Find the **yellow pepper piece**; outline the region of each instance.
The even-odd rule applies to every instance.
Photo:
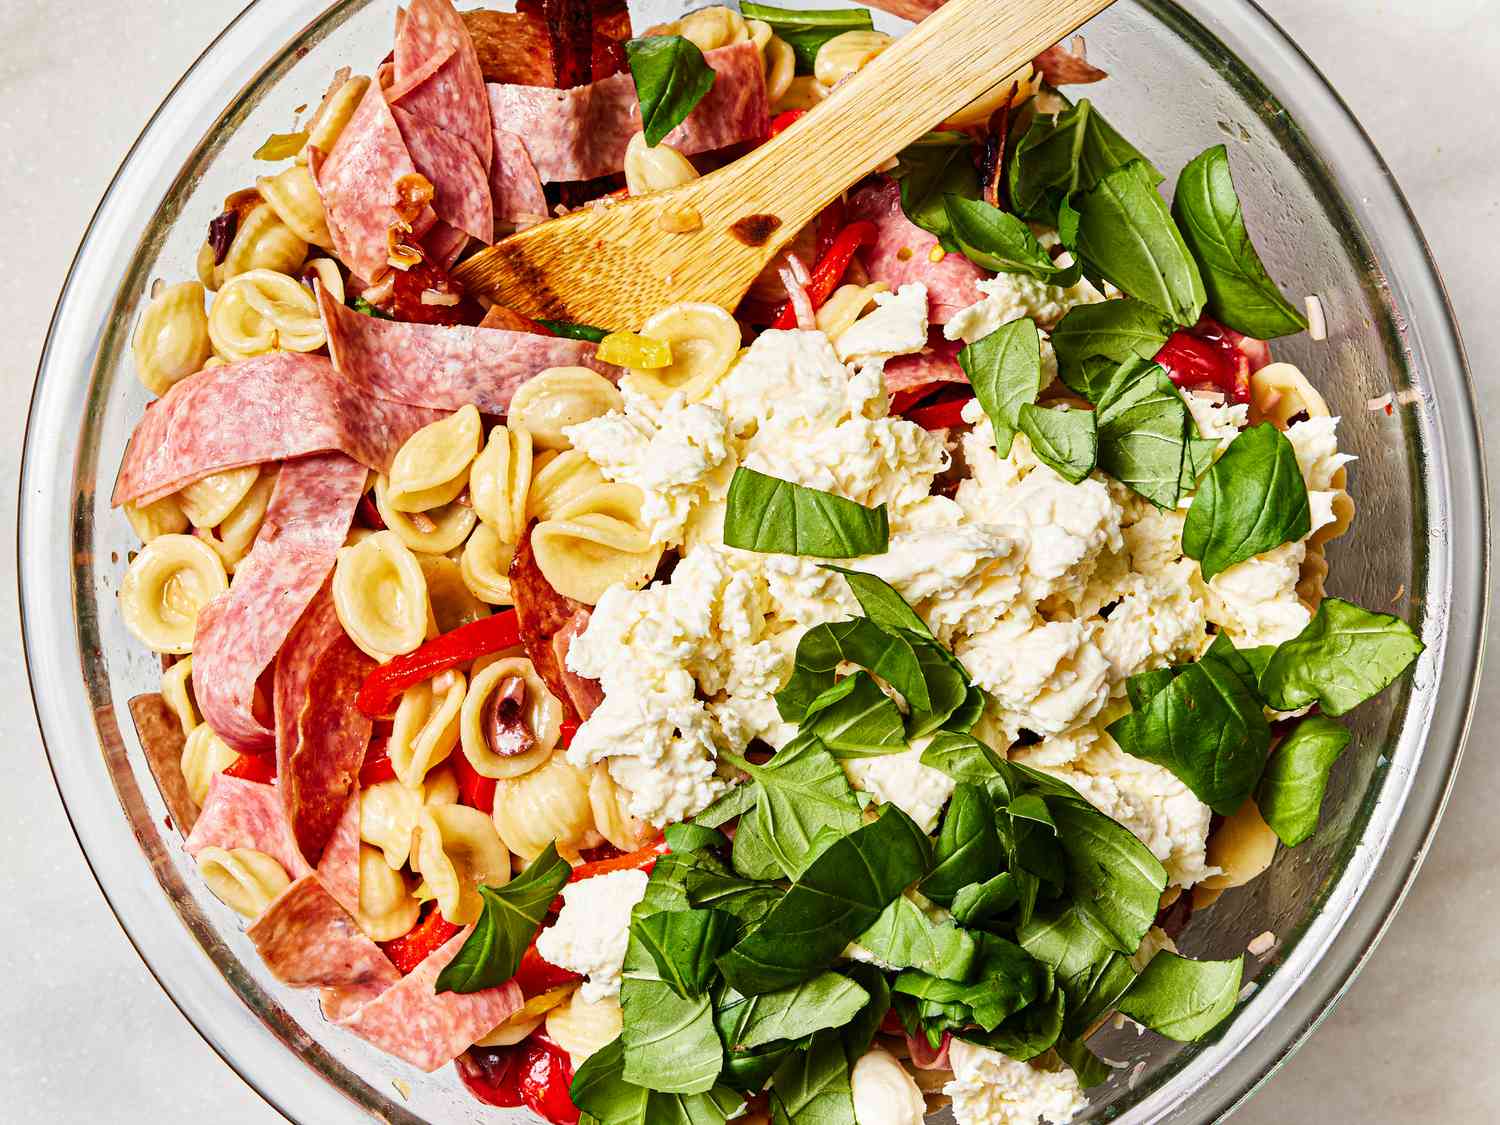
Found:
[[[297,132],[286,134],[271,134],[253,155],[253,159],[264,161],[277,161],[294,157],[302,150],[308,138],[308,132]]]
[[[628,368],[643,369],[656,369],[668,367],[673,363],[671,346],[668,341],[643,336],[624,330],[610,333],[599,342],[596,355],[600,361]]]

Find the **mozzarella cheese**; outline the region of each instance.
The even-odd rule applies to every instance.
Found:
[[[631,911],[644,896],[649,876],[639,870],[624,870],[596,876],[566,885],[562,891],[564,904],[555,923],[541,932],[536,939],[538,951],[549,963],[585,976],[579,991],[585,1002],[592,1003],[620,994],[620,977],[627,948]]]
[[[1039,1119],[1057,1125],[1067,1125],[1088,1103],[1076,1076],[1070,1069],[1049,1070],[1014,1060],[998,1052],[954,1038],[948,1055],[954,1072],[953,1080],[943,1086],[943,1093],[952,1098],[954,1118],[958,1125],[1036,1125]]]
[[[854,561],[853,567],[880,577],[897,589],[943,640],[958,631],[971,632],[990,623],[1013,605],[1021,595],[1025,540],[1006,528],[968,524],[915,530],[892,536],[887,553]]]
[[[988,335],[1005,324],[1022,317],[1028,317],[1044,327],[1052,327],[1074,306],[1101,302],[1105,297],[1086,279],[1081,279],[1076,285],[1065,288],[1048,284],[1022,274],[1002,273],[993,278],[976,282],[976,288],[985,295],[982,300],[955,313],[943,327],[946,339],[970,342]]]
[[[922,750],[931,739],[925,739],[902,753],[844,760],[843,767],[854,788],[870,793],[878,802],[894,804],[909,816],[925,832],[931,833],[937,826],[942,809],[952,795],[956,783],[949,775],[920,761]]]
[[[960,641],[954,651],[976,683],[990,693],[1002,727],[1012,740],[1024,729],[1043,735],[1059,733],[1092,719],[1110,699],[1109,663],[1096,643],[1097,621],[1043,621],[1026,608],[1005,616],[988,629]]]
[[[877,1048],[867,1052],[855,1063],[850,1075],[853,1105],[857,1125],[922,1125],[926,1111],[925,1099],[913,1078],[890,1053]]]
[[[1183,395],[1201,437],[1220,441],[1215,456],[1221,455],[1248,423],[1249,404],[1229,404],[1221,392],[1207,392],[1194,390]]]
[[[878,293],[874,295],[875,309],[860,319],[838,336],[835,345],[838,358],[846,362],[855,359],[886,358],[920,351],[928,343],[928,296],[926,286],[920,283],[901,285],[897,293]]]
[[[1142,671],[1190,662],[1198,657],[1208,642],[1204,607],[1193,591],[1190,578],[1194,568],[1191,562],[1178,562],[1158,576],[1131,574],[1098,634],[1098,646],[1110,666],[1110,679],[1117,684]]]

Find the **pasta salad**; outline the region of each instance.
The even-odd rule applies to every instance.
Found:
[[[679,302],[632,326],[538,321],[462,287],[454,273],[480,247],[560,213],[682,185],[797,123],[891,42],[865,9],[705,8],[636,35],[623,0],[524,0],[516,13],[413,0],[397,13],[392,53],[363,76],[341,69],[307,118],[259,147],[260,174],[210,221],[195,280],[156,284],[134,335],[135,368],[153,398],[130,439],[112,497],[141,539],[118,588],[124,624],[164,662],[159,692],[130,701],[147,759],[207,887],[234,912],[277,981],[317,992],[325,1019],[423,1072],[447,1067],[484,1104],[525,1107],[548,1122],[916,1125],[948,1103],[958,1125],[1063,1125],[1118,1068],[1088,1043],[1109,1019],[1178,1041],[1201,1039],[1237,1008],[1246,964],[1182,956],[1176,944],[1198,915],[1317,832],[1324,788],[1352,737],[1339,718],[1404,675],[1423,647],[1404,621],[1325,594],[1328,547],[1355,515],[1336,417],[1302,370],[1273,360],[1268,340],[1326,327],[1284,297],[1254,249],[1223,144],[1190,161],[1165,199],[1162,173],[1086,99],[1061,90],[1104,80],[1078,40],[1049,50],[844,193],[781,251],[736,309]],[[917,19],[936,4],[889,0],[894,14]]]

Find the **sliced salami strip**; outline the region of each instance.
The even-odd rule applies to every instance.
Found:
[[[412,0],[398,31],[395,43],[395,82],[388,95],[391,104],[468,144],[485,170],[490,167],[492,142],[485,84],[475,46],[464,21],[449,0]],[[489,241],[490,232],[475,236]],[[422,159],[412,152],[420,169]]]
[[[519,137],[505,130],[494,129],[494,157],[490,172],[490,185],[495,220],[512,223],[536,223],[548,217],[548,206],[540,177],[525,146]]]
[[[916,23],[942,6],[943,0],[868,0],[869,6]]]
[[[937,238],[909,221],[901,208],[898,184],[883,176],[852,194],[848,203],[849,221],[869,220],[875,224],[878,233],[875,244],[860,251],[870,279],[886,282],[892,290],[911,282],[923,282],[929,293],[929,320],[936,324],[946,323],[956,312],[983,299],[974,282],[990,276],[959,253],[938,253],[939,260],[933,261]]]
[[[353,705],[356,693],[375,662],[359,650],[342,630],[328,583],[324,583],[289,634],[276,660],[274,698],[278,787],[288,825],[305,859],[316,864],[339,822],[351,794],[356,792],[358,774],[371,733],[371,721]]]
[[[373,81],[331,151],[312,167],[336,253],[355,274],[373,282],[389,271],[389,230],[409,225],[398,205],[401,182],[418,172],[379,81]],[[419,238],[437,217],[429,205],[410,225]]]
[[[642,128],[632,75],[623,72],[600,81],[564,90],[550,90],[529,86],[492,84],[488,87],[494,127],[520,137],[544,182],[590,180],[622,170],[629,138]],[[713,86],[684,121],[665,138],[665,142],[685,154],[704,152],[764,137],[768,129],[768,107],[761,54],[752,42],[744,42],[711,50],[704,56],[717,75]]]
[[[549,87],[556,85],[547,26],[539,13],[503,12],[486,9],[475,9],[460,13],[476,51],[484,82]]]
[[[294,881],[310,871],[291,835],[276,788],[266,784],[217,774],[211,779],[205,802],[184,845],[189,854],[196,856],[203,848],[215,846],[227,849],[250,848],[274,857]]]
[[[398,972],[378,946],[359,929],[353,917],[333,898],[314,873],[297,879],[276,898],[246,932],[275,978],[290,987],[331,987],[359,985],[388,989],[400,979]]]
[[[319,997],[320,1008],[324,1018],[330,1022],[337,1023],[353,1015],[361,1008],[376,998],[394,982],[385,980],[360,984],[331,986],[323,988]]]
[[[935,331],[930,334],[928,347],[917,353],[899,356],[887,361],[884,367],[884,379],[887,393],[892,394],[926,384],[938,382],[967,382],[967,377],[957,359],[957,354],[962,346],[962,341],[949,341],[943,338],[941,331]]]
[[[467,141],[396,106],[393,113],[414,165],[434,186],[432,206],[439,220],[487,244],[493,240],[493,216],[487,168]]]
[[[580,719],[591,713],[598,700],[590,701],[589,684],[597,691],[597,682],[583,679],[568,672],[564,661],[568,644],[586,626],[590,611],[588,607],[559,593],[550,583],[536,562],[531,543],[531,527],[526,530],[518,545],[508,572],[521,641],[538,674],[551,692],[562,704],[565,719]],[[575,686],[569,680],[577,680],[576,692],[582,696],[587,712],[581,711],[575,701]]]
[[[1099,82],[1109,77],[1107,72],[1090,64],[1082,51],[1075,51],[1069,45],[1058,44],[1049,48],[1036,57],[1033,64],[1047,84],[1054,87],[1071,84],[1085,84]],[[1076,38],[1075,42],[1081,41],[1081,36]]]
[[[587,628],[591,615],[590,608],[581,607],[551,639],[551,646],[558,670],[569,699],[580,720],[587,720],[603,701],[604,693],[598,680],[582,677],[570,670],[566,662],[567,653],[573,639]]]
[[[470,237],[467,233],[440,220],[427,232],[422,241],[424,255],[428,263],[436,263],[445,270],[451,267],[467,245]]]
[[[360,883],[360,801],[357,789],[352,793],[316,867],[317,876],[329,894],[352,916],[358,912]]]
[[[194,694],[206,721],[225,742],[238,751],[256,753],[274,750],[274,732],[255,715],[253,705],[257,682],[332,569],[337,551],[346,537],[369,474],[363,465],[340,453],[326,453],[284,462],[254,546],[238,568],[232,587],[199,612],[194,640]]]
[[[320,303],[330,351],[339,376],[358,390],[403,403],[454,411],[471,402],[483,413],[504,414],[516,389],[546,367],[583,365],[614,379],[619,379],[619,369],[597,362],[593,343],[537,334],[475,327],[418,324],[365,317],[321,293]]]
[[[524,1002],[520,987],[512,980],[498,987],[465,994],[433,991],[437,977],[457,953],[472,931],[469,927],[429,955],[417,968],[378,996],[340,1021],[340,1025],[388,1052],[429,1073],[446,1064],[515,1012]]]
[[[135,696],[129,700],[128,707],[148,765],[171,818],[177,829],[185,834],[191,831],[199,815],[197,807],[191,798],[181,766],[181,758],[185,740],[180,721],[171,707],[159,692]]]
[[[218,470],[336,450],[371,468],[383,471],[408,436],[440,416],[435,412],[370,396],[337,376],[326,357],[292,353],[273,353],[202,371],[175,384],[167,394],[148,407],[127,448],[111,501],[116,507],[126,502],[148,503]]]

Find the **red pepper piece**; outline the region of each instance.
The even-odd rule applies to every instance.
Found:
[[[455,749],[448,758],[458,783],[460,803],[487,813],[492,813],[497,781],[478,773],[460,747]]]
[[[790,109],[777,114],[770,119],[768,134],[768,138],[776,136],[808,112],[804,109]]]
[[[928,431],[955,427],[962,423],[962,411],[969,399],[973,397],[972,393],[965,397],[936,402],[932,404],[907,411],[904,416],[924,429]]]
[[[362,713],[374,717],[388,713],[405,690],[448,669],[486,654],[512,647],[521,642],[514,610],[506,611],[463,625],[424,644],[413,652],[397,657],[375,668],[366,678],[356,699],[356,705]]]
[[[1210,387],[1221,391],[1234,403],[1248,402],[1250,395],[1249,376],[1269,361],[1269,350],[1265,343],[1231,330],[1205,315],[1192,328],[1176,331],[1154,357],[1167,371],[1173,383],[1183,388]]]
[[[847,207],[842,197],[837,197],[820,213],[815,240],[815,261],[820,261],[826,257],[839,233],[847,224]]]
[[[226,775],[240,779],[266,783],[273,782],[277,775],[277,762],[274,754],[242,754],[222,772]]]
[[[396,319],[409,322],[439,325],[477,324],[484,312],[449,276],[446,270],[435,262],[424,261],[409,270],[393,270],[393,303]],[[457,298],[451,305],[422,300],[424,293],[442,295],[442,299]]]
[[[360,771],[359,780],[361,788],[367,788],[385,781],[393,780],[397,777],[388,753],[388,736],[378,736],[371,741]]]
[[[543,1036],[533,1035],[526,1042],[519,1069],[519,1088],[524,1104],[553,1125],[577,1125],[581,1114],[571,1101],[570,1088],[573,1075],[571,1061],[567,1053]]]
[[[581,980],[581,975],[550,963],[539,953],[535,937],[524,954],[513,980],[519,985],[524,996],[529,999],[555,988]]]
[[[518,1107],[523,1104],[519,1082],[520,1066],[526,1051],[526,1042],[499,1047],[472,1047],[455,1061],[461,1081],[475,1098],[485,1104],[504,1107]]]
[[[559,745],[565,748],[569,746],[581,724],[581,720],[569,718],[562,720],[560,724]]]
[[[827,252],[820,256],[806,287],[807,295],[814,310],[822,306],[836,289],[847,271],[854,254],[862,246],[873,245],[878,234],[873,222],[861,221],[844,227],[834,239]],[[791,329],[796,327],[796,313],[788,301],[782,308],[772,326],[777,329]]]
[[[409,931],[400,937],[379,944],[393,964],[404,976],[413,971],[432,953],[461,931],[462,927],[449,923],[435,906]]]

